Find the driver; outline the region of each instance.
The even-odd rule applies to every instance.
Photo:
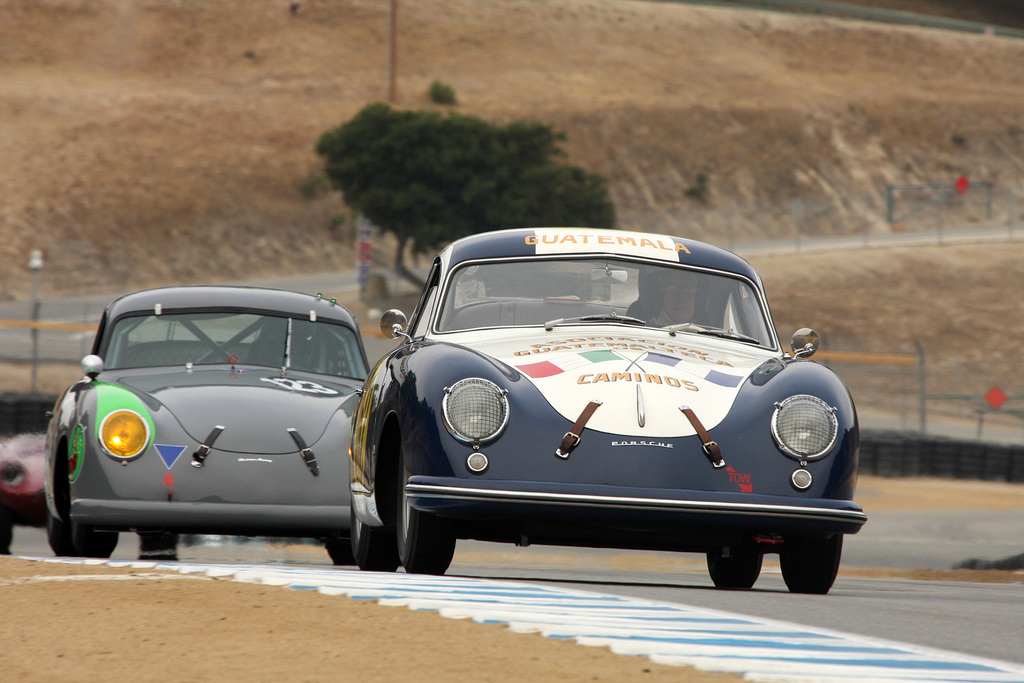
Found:
[[[679,270],[667,270],[657,274],[655,278],[656,285],[654,289],[660,296],[660,306],[655,308],[648,324],[660,327],[690,322],[694,316],[698,289],[696,276],[692,273]]]
[[[647,325],[661,327],[690,322],[694,317],[697,307],[698,280],[695,274],[685,270],[660,268],[655,272],[640,276],[640,298],[629,307],[627,315],[645,320]]]

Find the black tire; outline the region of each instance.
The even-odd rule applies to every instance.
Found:
[[[69,557],[77,555],[71,537],[70,525],[55,517],[47,510],[47,534],[48,542],[55,555]]]
[[[60,518],[54,516],[47,506],[47,536],[50,547],[57,556],[76,556],[76,551],[72,543],[70,521],[70,497],[66,458],[57,457],[54,464],[53,479],[53,497],[55,505],[60,514]]]
[[[139,546],[138,559],[148,561],[178,561],[177,549],[180,536],[176,533],[166,532],[151,532],[139,533]]]
[[[105,559],[110,557],[117,545],[119,538],[119,533],[98,531],[91,525],[78,523],[71,521],[71,542],[74,547],[76,556]]]
[[[324,544],[327,552],[334,566],[349,566],[355,564],[352,545],[350,540],[346,538],[334,536],[326,539]]]
[[[351,514],[350,530],[351,538],[351,554],[357,566],[363,571],[394,572],[400,565],[394,534],[386,531],[382,528],[375,528],[369,527],[359,521],[353,510]]]
[[[763,564],[763,554],[756,552],[740,552],[732,551],[728,557],[723,556],[721,551],[707,552],[707,563],[710,576],[716,588],[723,589],[745,590],[751,588],[758,579]]]
[[[6,555],[10,554],[10,546],[13,539],[13,528],[14,524],[13,513],[1,503],[0,505],[0,555]]]
[[[783,577],[790,592],[808,594],[827,594],[833,585],[840,564],[843,539],[842,533],[825,539],[813,539],[794,537],[785,538],[780,554],[780,564]]]
[[[404,489],[409,476],[405,467],[404,454],[399,454],[396,528],[398,553],[401,563],[408,573],[443,575],[450,565],[453,558],[456,542],[450,521],[446,519],[418,511],[412,507]]]

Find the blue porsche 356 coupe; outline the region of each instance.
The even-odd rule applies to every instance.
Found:
[[[715,586],[747,589],[757,581],[765,553],[778,553],[785,582],[792,592],[827,593],[839,568],[843,535],[857,532],[867,518],[854,500],[859,440],[856,411],[848,389],[829,368],[807,359],[817,349],[818,336],[808,328],[796,332],[790,353],[781,348],[759,276],[737,255],[700,242],[654,234],[574,228],[508,229],[453,242],[435,260],[418,304],[408,319],[399,311],[385,312],[381,329],[405,341],[376,365],[367,379],[353,425],[351,456],[351,533],[354,557],[362,569],[442,573],[450,566],[457,538],[516,543],[647,549],[704,553]]]

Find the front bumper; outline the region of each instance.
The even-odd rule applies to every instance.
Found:
[[[825,536],[856,533],[868,519],[859,504],[852,501],[741,493],[510,481],[470,481],[454,478],[413,476],[404,488],[413,508],[461,522],[465,536],[493,540],[518,534],[531,537],[530,542],[572,543],[583,538],[581,544],[658,549],[678,549],[746,542],[754,538],[792,535]]]
[[[350,525],[348,505],[308,505],[252,504],[189,502],[116,501],[78,498],[71,503],[71,516],[73,521],[112,531],[139,531],[162,530],[181,533],[313,537],[348,531]]]

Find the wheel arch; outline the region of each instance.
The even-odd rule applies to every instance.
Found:
[[[54,450],[54,455],[49,475],[50,479],[47,483],[52,494],[45,498],[51,514],[62,521],[66,522],[70,521],[70,486],[68,469],[69,465],[68,458],[68,438],[66,434],[62,434],[59,439]]]
[[[401,448],[401,431],[396,413],[390,413],[385,419],[380,431],[374,475],[374,495],[377,511],[385,527],[394,528],[396,521],[397,497],[396,486]]]

